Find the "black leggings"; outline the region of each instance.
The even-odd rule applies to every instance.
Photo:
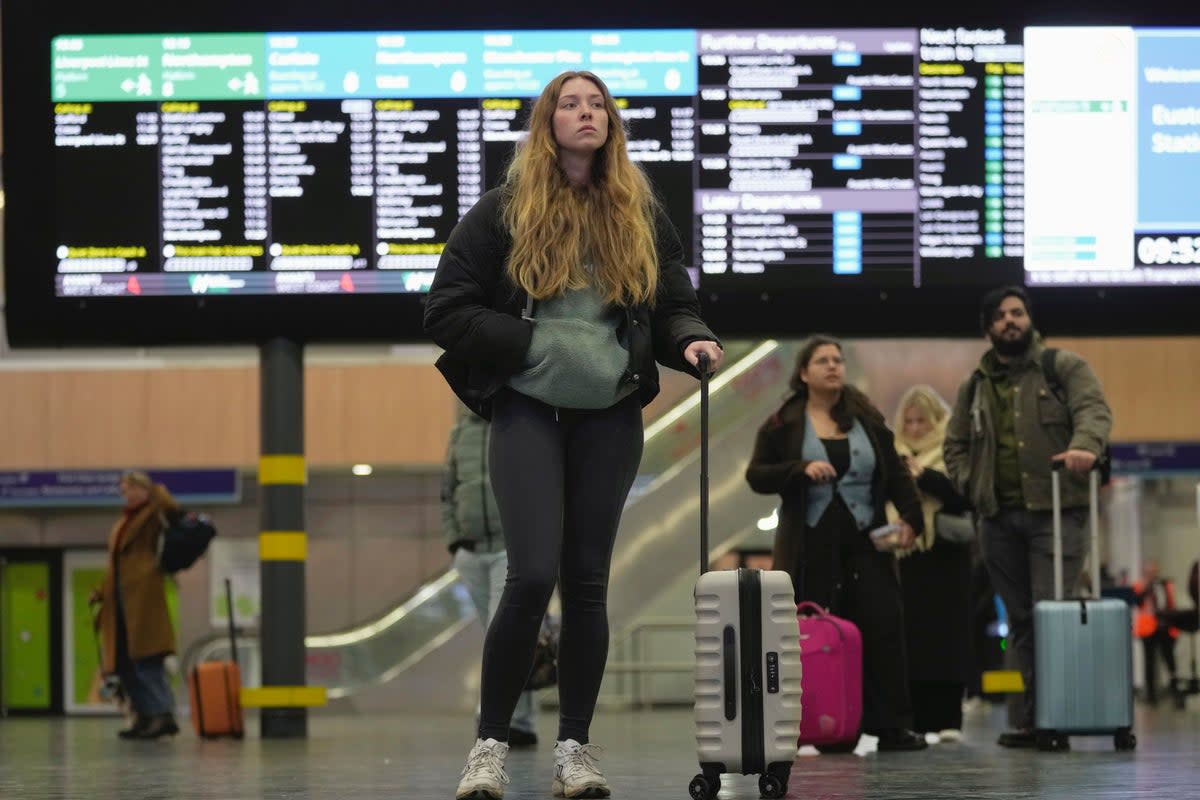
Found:
[[[510,719],[530,672],[540,625],[556,583],[560,583],[563,614],[559,648],[560,741],[570,738],[585,744],[606,664],[609,636],[606,600],[611,554],[622,510],[641,458],[643,442],[642,415],[636,394],[607,409],[591,411],[557,409],[506,388],[494,401],[490,452],[490,475],[499,508],[508,555],[506,585],[484,643],[479,738],[507,741]]]

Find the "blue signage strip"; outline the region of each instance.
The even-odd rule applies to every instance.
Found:
[[[1195,474],[1200,473],[1200,442],[1149,442],[1145,443],[1115,443],[1111,445],[1113,464],[1112,471],[1114,475],[1144,475]]]
[[[527,97],[538,92],[554,77],[565,70],[588,70],[596,73],[616,96],[692,96],[697,90],[696,32],[692,30],[622,30],[618,31],[540,31],[503,34],[512,41],[503,47],[495,34],[485,37],[497,44],[485,46],[482,56],[485,95]],[[506,72],[519,77],[518,86],[510,86],[503,76]]]
[[[668,29],[663,30],[460,32],[266,33],[266,97],[294,99],[409,98],[528,98],[537,95],[552,78],[566,70],[591,70],[601,77],[616,96],[692,96],[697,90],[696,32],[692,30]]]
[[[1137,31],[1137,135],[1136,139],[1137,227],[1139,231],[1195,231],[1200,229],[1200,194],[1194,190],[1200,175],[1200,150],[1195,146],[1200,132],[1200,107],[1195,79],[1177,76],[1194,76],[1200,69],[1200,39],[1195,30],[1179,31],[1152,29]]]
[[[480,60],[483,36],[477,33],[441,32],[372,33],[270,33],[266,35],[267,98],[323,99],[372,98],[423,98],[478,97]]]
[[[0,507],[120,506],[122,501],[118,488],[121,470],[67,470],[63,471],[36,471],[0,472]],[[149,470],[149,476],[156,482],[164,484],[181,504],[231,504],[241,499],[240,477],[235,469],[208,469],[182,470]]]
[[[267,98],[292,99],[308,99],[376,97],[376,35],[354,33],[309,33],[287,34],[271,33],[266,35],[265,81]]]

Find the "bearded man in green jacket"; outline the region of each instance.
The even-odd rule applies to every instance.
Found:
[[[1083,358],[1067,351],[1046,349],[1032,322],[1030,299],[1021,287],[1004,287],[988,293],[981,303],[981,327],[992,345],[959,391],[945,437],[944,452],[948,475],[979,513],[982,554],[991,579],[1006,608],[1010,627],[1009,639],[1026,688],[1014,729],[1001,734],[998,744],[1007,747],[1035,747],[1033,723],[1035,711],[1033,605],[1041,600],[1054,598],[1051,473],[1053,464],[1062,464],[1063,573],[1066,586],[1073,586],[1087,552],[1088,474],[1107,450],[1113,417],[1096,376]]]

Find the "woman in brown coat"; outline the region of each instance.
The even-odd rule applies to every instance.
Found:
[[[159,541],[164,527],[165,515],[179,510],[177,504],[165,487],[152,482],[147,474],[135,471],[123,474],[119,486],[124,502],[122,515],[113,526],[108,543],[108,568],[101,587],[93,592],[92,600],[102,603],[96,623],[101,634],[103,672],[107,675],[116,674],[136,716],[132,725],[119,733],[122,738],[153,739],[179,732],[173,714],[174,701],[164,666],[164,658],[175,652],[175,637],[166,604],[165,577],[158,560]]]
[[[926,747],[925,739],[911,731],[913,715],[907,676],[902,599],[894,556],[887,550],[891,543],[906,548],[924,528],[921,507],[911,478],[895,450],[893,435],[881,414],[862,391],[847,383],[843,351],[837,339],[815,335],[802,346],[790,384],[793,394],[759,430],[746,477],[754,492],[781,495],[773,568],[791,573],[798,601],[812,600],[857,624],[863,643],[863,731],[879,738],[879,750],[914,750]],[[869,532],[886,524],[885,505],[890,500],[900,511],[901,521],[886,539],[874,540]]]

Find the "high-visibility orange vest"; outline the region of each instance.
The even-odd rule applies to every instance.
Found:
[[[1144,581],[1136,581],[1133,585],[1133,589],[1136,596],[1141,596],[1141,600],[1138,605],[1138,610],[1135,615],[1133,629],[1134,635],[1140,638],[1147,638],[1155,634],[1158,628],[1158,622],[1152,594],[1148,593],[1142,596],[1145,586]],[[1170,580],[1162,580],[1167,600],[1167,609],[1158,609],[1160,611],[1175,608],[1174,587]],[[1168,630],[1172,638],[1177,638],[1179,633],[1178,629],[1172,627]]]

